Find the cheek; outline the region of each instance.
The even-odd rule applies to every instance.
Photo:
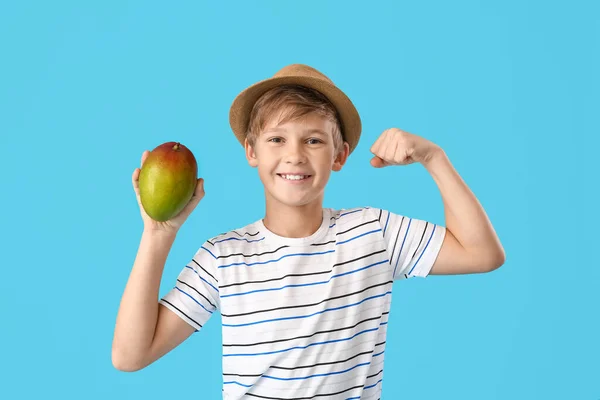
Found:
[[[331,169],[334,164],[335,160],[333,156],[327,155],[319,158],[318,162],[319,166],[320,169],[324,169],[331,170]]]
[[[276,170],[277,164],[269,160],[261,159],[257,166],[258,172],[261,177],[267,177],[274,174]]]

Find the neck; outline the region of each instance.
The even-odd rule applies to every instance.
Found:
[[[294,238],[301,238],[310,236],[318,230],[322,223],[323,216],[322,201],[317,201],[301,206],[289,206],[267,201],[266,208],[266,214],[263,220],[265,227],[275,234],[283,237]]]

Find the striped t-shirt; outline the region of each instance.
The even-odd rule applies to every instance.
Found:
[[[223,399],[379,399],[382,387],[384,354],[393,280],[427,276],[440,250],[445,233],[445,227],[425,221],[399,215],[377,208],[366,207],[344,210],[324,209],[323,223],[313,235],[303,238],[286,238],[278,236],[266,229],[262,220],[207,240],[179,275],[174,288],[159,301],[199,331],[215,310],[220,310],[222,322]]]

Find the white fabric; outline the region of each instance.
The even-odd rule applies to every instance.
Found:
[[[443,226],[395,214],[382,209],[366,207],[346,210],[324,209],[322,226],[310,237],[293,239],[280,237],[267,230],[261,220],[206,241],[178,277],[175,287],[159,301],[199,331],[217,308],[221,312],[223,327],[223,399],[378,399],[381,394],[384,354],[393,280],[427,276],[440,250],[446,231]]]

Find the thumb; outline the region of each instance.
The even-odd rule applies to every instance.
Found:
[[[199,178],[196,185],[195,190],[192,196],[187,204],[184,209],[185,212],[183,214],[187,213],[191,213],[192,211],[199,203],[205,196],[204,185],[204,179]]]
[[[371,165],[376,168],[381,168],[385,166],[386,165],[385,163],[380,157],[376,156],[370,160]]]
[[[198,178],[197,181],[197,183],[194,194],[194,198],[199,201],[200,200],[204,197],[205,193],[204,188],[204,179],[202,178]]]

